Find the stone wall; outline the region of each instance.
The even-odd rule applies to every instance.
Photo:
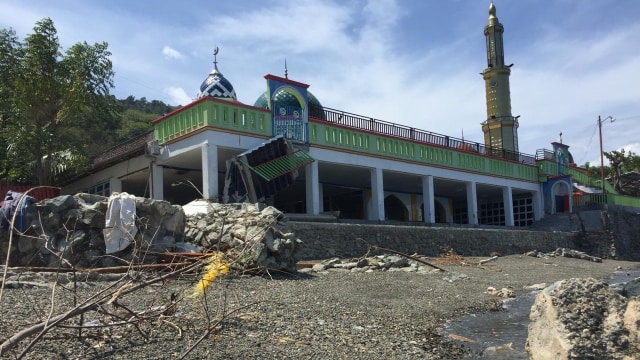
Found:
[[[565,232],[552,232],[500,229],[459,228],[415,226],[398,226],[358,224],[303,222],[288,221],[287,225],[303,243],[301,251],[297,254],[298,260],[323,259],[333,257],[361,257],[367,252],[369,245],[379,246],[410,254],[416,253],[427,256],[436,256],[449,247],[462,256],[486,256],[493,252],[503,255],[522,253],[536,249],[543,252],[552,251],[560,247],[575,248],[574,238],[576,234]]]
[[[614,206],[608,206],[601,210],[596,210],[582,211],[578,213],[582,230],[576,233],[576,248],[598,257],[630,261],[640,261],[640,213],[626,208]]]

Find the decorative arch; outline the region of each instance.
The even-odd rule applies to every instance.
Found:
[[[553,185],[551,189],[552,213],[572,212],[571,199],[572,193],[569,184],[565,181],[558,181]]]
[[[277,93],[282,90],[288,92],[296,98],[302,109],[304,109],[307,107],[306,100],[305,96],[302,95],[299,90],[289,85],[282,85],[273,90],[270,96],[270,101],[274,101]]]
[[[435,199],[434,204],[434,208],[435,214],[434,212],[435,223],[448,223],[448,215],[447,208],[444,207],[442,203],[439,199]],[[424,203],[422,203],[420,207],[421,212],[422,216],[422,222],[426,221],[425,217],[426,215],[424,209]]]
[[[386,220],[409,221],[409,212],[407,208],[400,198],[393,194],[386,196],[384,203],[384,209]]]

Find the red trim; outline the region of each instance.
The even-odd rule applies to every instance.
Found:
[[[153,126],[154,125],[174,115],[205,101],[210,101],[222,104],[231,104],[234,106],[240,107],[252,110],[261,111],[270,114],[272,112],[268,109],[247,105],[236,100],[224,100],[213,97],[206,96],[196,100],[169,113],[162,116],[152,121]]]
[[[269,74],[268,74],[264,76],[265,79],[270,80],[274,80],[290,84],[295,86],[304,87],[305,89],[309,87],[309,86],[310,85],[299,82],[273,75]]]

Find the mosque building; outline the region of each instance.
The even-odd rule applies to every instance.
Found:
[[[573,182],[591,185],[594,181],[572,163],[567,145],[553,142],[553,150],[540,150],[534,155],[518,153],[518,116],[512,116],[509,79],[512,64],[506,65],[504,59],[503,25],[498,21],[495,5],[491,3],[486,27],[487,67],[482,73],[486,94],[486,120],[480,124],[485,137],[483,144],[324,107],[308,89],[310,85],[289,79],[285,64],[285,76],[265,75],[266,89],[251,105],[238,101],[233,85],[219,70],[216,49],[213,69],[200,86],[197,97],[193,102],[153,121],[153,132],[122,144],[94,159],[92,170],[64,185],[63,193],[89,192],[107,196],[116,191],[183,204],[201,198],[220,202],[259,201],[272,205],[285,212],[313,215],[329,212],[343,219],[377,221],[512,226],[529,226],[549,213],[573,211]]]

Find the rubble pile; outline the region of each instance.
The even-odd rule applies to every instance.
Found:
[[[130,262],[141,263],[151,263],[157,260],[157,256],[146,254],[149,250],[166,248],[182,240],[184,229],[184,214],[180,207],[167,202],[144,198],[135,198],[135,220],[138,230],[130,245],[123,250],[112,254],[106,254],[104,232],[108,207],[108,197],[81,193],[74,195],[65,195],[35,203],[28,207],[23,220],[26,225],[24,233],[14,232],[9,265],[16,266],[80,268],[126,265]],[[8,248],[9,231],[1,231],[0,236],[0,252],[4,261]]]
[[[640,297],[626,297],[615,291],[604,282],[592,278],[582,279],[574,278],[560,281],[546,288],[537,295],[531,311],[526,347],[532,359],[636,359],[640,351]]]
[[[224,251],[232,261],[232,266],[245,270],[264,268],[296,272],[296,252],[300,250],[301,241],[290,232],[282,221],[283,215],[278,209],[259,203],[254,204],[248,203],[225,204],[200,202],[184,206],[187,217],[185,228],[185,241],[196,246],[197,251],[202,251],[206,249]]]
[[[275,208],[259,204],[218,204],[205,202],[198,211],[186,205],[187,213],[182,207],[165,201],[131,196],[129,207],[113,208],[110,198],[82,193],[74,195],[64,195],[29,205],[20,220],[26,230],[14,231],[9,262],[11,266],[82,268],[155,263],[167,258],[165,253],[204,252],[212,250],[226,251],[231,265],[238,269],[268,268],[296,272],[295,254],[302,243],[279,221],[283,214]],[[4,263],[9,246],[9,231],[3,228],[0,232],[0,263]],[[135,219],[135,224],[124,224],[128,219]],[[107,246],[108,241],[116,241],[115,245]],[[136,216],[130,216],[133,210]]]
[[[352,259],[348,259],[334,258],[323,260],[314,264],[310,267],[301,269],[300,272],[310,273],[311,272],[320,273],[332,271],[355,272],[393,271],[398,271],[424,273],[437,273],[442,271],[398,255],[386,254],[382,255]]]
[[[595,262],[602,263],[602,258],[589,255],[586,253],[581,251],[565,248],[557,248],[556,250],[548,253],[544,253],[537,250],[530,251],[525,254],[527,256],[543,258],[563,257],[580,259]]]

